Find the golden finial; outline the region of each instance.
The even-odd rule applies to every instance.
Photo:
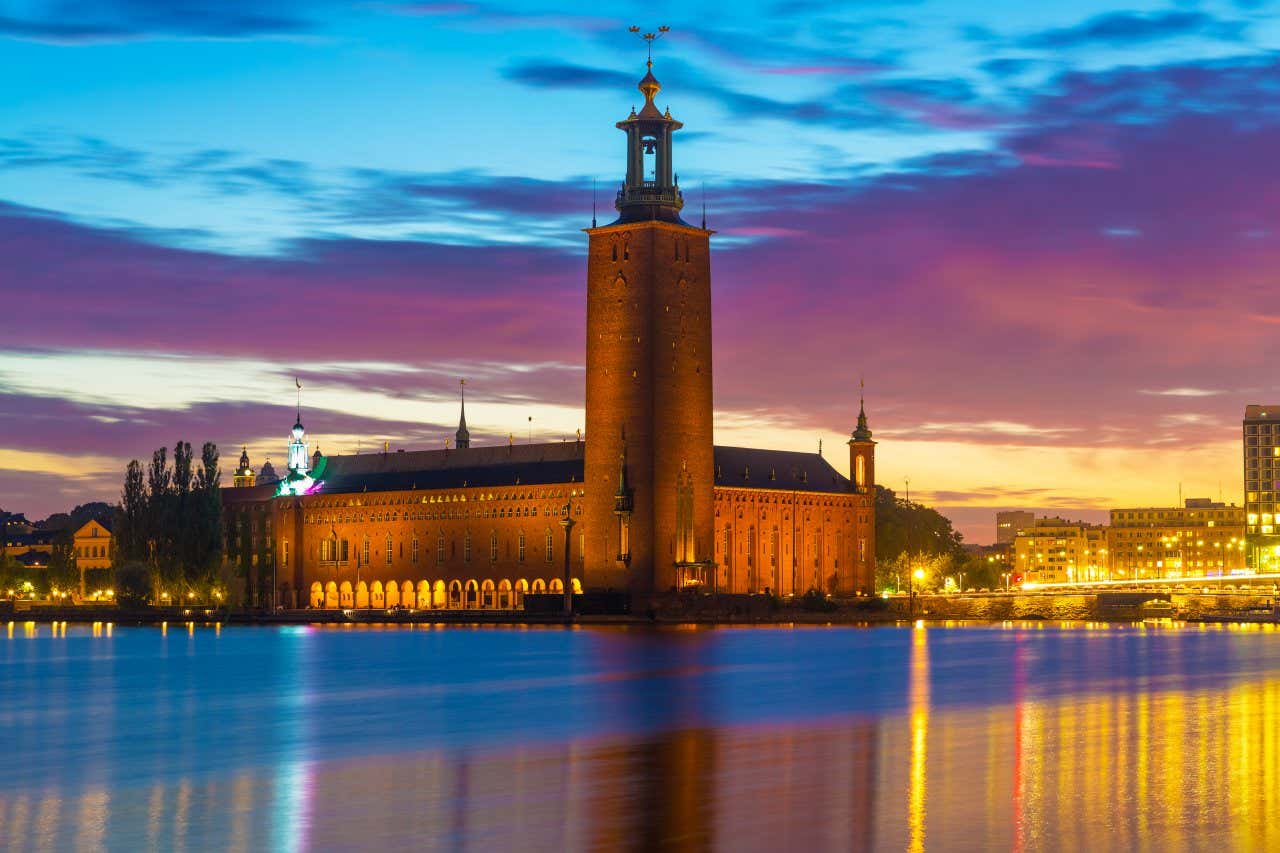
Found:
[[[646,42],[648,50],[647,61],[647,67],[652,68],[652,46],[653,42],[660,39],[670,31],[670,26],[659,26],[656,32],[650,32],[642,33],[640,27],[635,25],[628,27],[628,31],[639,36]]]

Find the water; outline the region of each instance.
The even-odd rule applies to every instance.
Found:
[[[743,850],[1251,850],[1280,848],[1280,632],[1244,627],[1019,624],[983,627],[777,628],[721,629],[388,627],[270,628],[51,626],[0,622],[0,845],[0,849],[231,850],[645,850],[653,848]]]

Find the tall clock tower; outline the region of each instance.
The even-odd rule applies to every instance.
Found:
[[[617,220],[589,230],[587,290],[585,499],[585,580],[588,587],[648,592],[710,584],[712,577],[713,523],[712,349],[709,238],[712,232],[681,220],[683,199],[673,167],[672,139],[682,125],[654,103],[660,88],[651,63],[639,86],[645,104],[616,125],[626,135],[626,177],[616,197]]]

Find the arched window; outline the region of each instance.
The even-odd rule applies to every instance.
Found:
[[[553,561],[554,557],[553,551],[554,547],[554,538],[551,530],[547,528],[544,538],[545,562],[549,563]]]
[[[866,486],[866,470],[865,457],[860,454],[855,457],[855,482],[857,486],[861,488]]]

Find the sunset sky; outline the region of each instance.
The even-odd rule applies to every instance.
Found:
[[[973,542],[992,541],[996,509],[1028,508],[1099,520],[1109,506],[1173,504],[1179,493],[1241,501],[1239,422],[1245,403],[1280,400],[1272,365],[1280,360],[1280,15],[1268,0],[1136,4],[991,2],[479,3],[474,2],[2,1],[0,19],[0,507],[38,517],[93,499],[117,500],[124,463],[180,439],[217,442],[230,469],[243,445],[282,468],[297,375],[303,384],[303,422],[324,453],[439,446],[456,425],[458,377],[467,377],[469,424],[476,442],[534,440],[569,437],[582,425],[585,240],[596,179],[604,222],[623,171],[623,135],[612,126],[637,104],[645,50],[626,25],[673,28],[654,50],[660,104],[683,122],[674,157],[693,222],[704,199],[713,230],[716,442],[823,451],[844,471],[863,376],[881,483],[939,506]]]

